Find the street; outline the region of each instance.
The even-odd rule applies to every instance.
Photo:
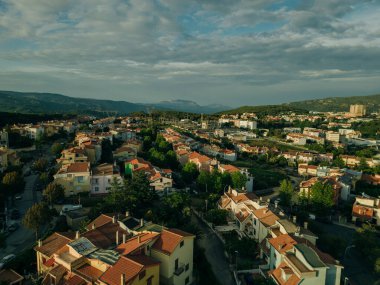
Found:
[[[198,218],[193,214],[192,217],[192,222],[196,224],[200,229],[203,233],[199,241],[200,246],[205,249],[205,254],[208,261],[211,265],[213,271],[216,277],[221,285],[231,285],[235,284],[230,270],[230,266],[224,254],[224,246],[222,243],[212,230],[208,227]]]
[[[8,220],[8,224],[9,223],[17,222],[20,226],[17,230],[9,235],[6,240],[6,248],[2,249],[0,255],[0,259],[9,254],[15,254],[19,253],[24,250],[31,247],[35,241],[35,233],[32,231],[24,227],[21,222],[23,216],[29,207],[30,208],[36,202],[41,200],[41,193],[34,190],[38,177],[38,175],[31,175],[25,177],[25,188],[22,194],[22,199],[15,201],[15,208],[19,210],[22,217],[16,221]]]

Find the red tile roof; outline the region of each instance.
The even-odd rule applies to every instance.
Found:
[[[120,253],[122,255],[127,255],[132,253],[138,249],[144,246],[151,241],[159,236],[159,233],[151,232],[153,233],[140,233],[132,238],[128,239],[125,243],[119,245],[116,249],[116,251]],[[139,240],[140,237],[140,242]]]
[[[36,251],[40,252],[46,256],[50,257],[51,256],[60,249],[73,240],[71,239],[70,239],[56,232],[51,235],[43,241],[42,242],[42,246],[36,246],[35,249]]]
[[[145,266],[137,262],[126,257],[122,256],[118,261],[103,274],[100,278],[101,281],[105,282],[110,285],[120,285],[121,278],[122,274],[125,274],[125,280],[127,284],[135,278],[144,267]]]
[[[183,239],[185,237],[189,237],[194,236],[190,234],[177,229],[166,229],[161,232],[160,236],[156,242],[154,244],[152,248],[162,252],[169,255],[172,254],[177,247]]]

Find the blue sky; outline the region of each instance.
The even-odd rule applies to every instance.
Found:
[[[366,95],[380,93],[380,0],[374,0],[213,0],[40,0],[0,0],[0,90],[53,92],[78,97],[124,100],[134,102],[155,102],[171,99],[188,99],[203,104],[224,104],[230,106],[268,104],[315,98],[335,96]]]

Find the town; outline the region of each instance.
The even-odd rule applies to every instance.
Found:
[[[107,285],[146,284],[186,285],[191,284],[279,284],[324,284],[328,285],[373,284],[380,276],[379,232],[380,226],[380,144],[379,113],[367,111],[367,105],[355,104],[345,112],[301,112],[285,110],[259,113],[234,113],[228,111],[211,115],[174,112],[132,113],[127,116],[106,116],[72,115],[62,118],[25,122],[14,121],[0,126],[0,215],[0,284],[102,284]]]

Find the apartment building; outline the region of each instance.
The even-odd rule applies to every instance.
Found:
[[[65,190],[65,197],[75,195],[82,192],[90,192],[91,188],[91,183],[90,162],[75,162],[67,165],[62,165],[60,169],[54,176],[54,181],[59,184],[63,186]]]
[[[104,195],[108,194],[108,193],[111,188],[112,183],[115,181],[122,183],[123,181],[118,168],[112,164],[104,163],[92,168],[91,179],[91,188],[90,195]]]
[[[380,224],[380,198],[371,197],[363,194],[363,196],[357,196],[353,205],[352,210],[352,220],[355,222],[372,222],[379,226]]]
[[[71,148],[62,150],[61,155],[61,157],[56,160],[58,164],[63,165],[68,165],[74,163],[81,162],[85,162],[89,161],[84,149],[79,147],[73,147]]]
[[[329,141],[339,143],[341,138],[340,137],[340,133],[338,132],[331,131],[327,131],[326,134],[326,140]]]

